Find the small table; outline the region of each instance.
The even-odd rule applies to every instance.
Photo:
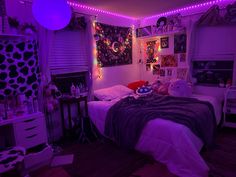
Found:
[[[73,128],[72,124],[71,107],[72,104],[77,104],[78,114],[81,126],[81,130],[79,140],[83,141],[87,141],[90,142],[86,135],[84,131],[84,118],[87,117],[88,117],[88,109],[87,100],[87,96],[74,97],[70,96],[64,96],[59,99],[60,105],[61,114],[62,124],[63,136],[67,135],[66,134],[65,120],[64,109],[64,105],[67,107],[68,115],[69,128],[70,130]],[[85,115],[83,116],[81,108],[81,103],[84,102]]]

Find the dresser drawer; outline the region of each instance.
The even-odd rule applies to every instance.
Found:
[[[22,146],[26,148],[30,148],[38,145],[47,142],[47,134],[45,122],[44,118],[31,118],[33,119],[28,119],[14,124],[14,131],[16,144],[19,146]]]

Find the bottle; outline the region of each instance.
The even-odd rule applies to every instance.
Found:
[[[71,87],[70,91],[71,89],[71,95],[74,96],[75,96],[76,88],[74,84],[72,83]]]
[[[29,97],[27,101],[27,110],[28,114],[32,114],[34,112],[33,109],[33,101],[32,97]]]
[[[80,96],[80,89],[78,85],[76,87],[76,95],[75,93],[76,97],[78,97]]]
[[[33,109],[36,114],[38,111],[38,101],[36,97],[33,99]]]

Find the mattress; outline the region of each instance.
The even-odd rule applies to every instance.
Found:
[[[203,177],[208,176],[208,167],[202,158],[199,153],[203,145],[202,141],[185,126],[168,120],[160,119],[155,119],[150,121],[149,121],[143,130],[135,149],[143,153],[153,156],[154,159],[167,165],[168,169],[173,173],[181,177]],[[111,101],[92,101],[88,103],[89,114],[92,121],[98,129],[104,136],[104,132],[106,115],[110,107],[121,99],[116,99]],[[221,103],[214,98],[209,96],[197,95],[193,95],[193,97],[202,100],[211,102],[215,110],[216,118],[218,123],[220,122],[221,114]]]

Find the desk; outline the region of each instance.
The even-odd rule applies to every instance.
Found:
[[[67,108],[68,116],[68,126],[69,130],[72,130],[73,126],[72,125],[71,108],[72,103],[73,104],[77,104],[78,116],[80,123],[81,127],[80,138],[79,136],[79,141],[81,140],[82,142],[86,141],[90,142],[85,133],[84,128],[84,118],[88,118],[88,109],[87,100],[87,96],[74,97],[68,96],[66,97],[62,97],[59,99],[60,105],[61,114],[62,124],[63,136],[67,135],[66,134],[65,119],[64,110],[64,106],[68,107]],[[84,115],[83,115],[81,107],[81,103],[84,103]]]
[[[14,117],[12,119],[2,120],[0,122],[0,127],[6,126],[8,125],[12,125],[13,127],[14,142],[16,146],[21,146],[27,149],[36,146],[40,144],[47,143],[47,133],[46,129],[45,120],[43,113],[39,112],[38,113],[28,114],[20,116]]]

